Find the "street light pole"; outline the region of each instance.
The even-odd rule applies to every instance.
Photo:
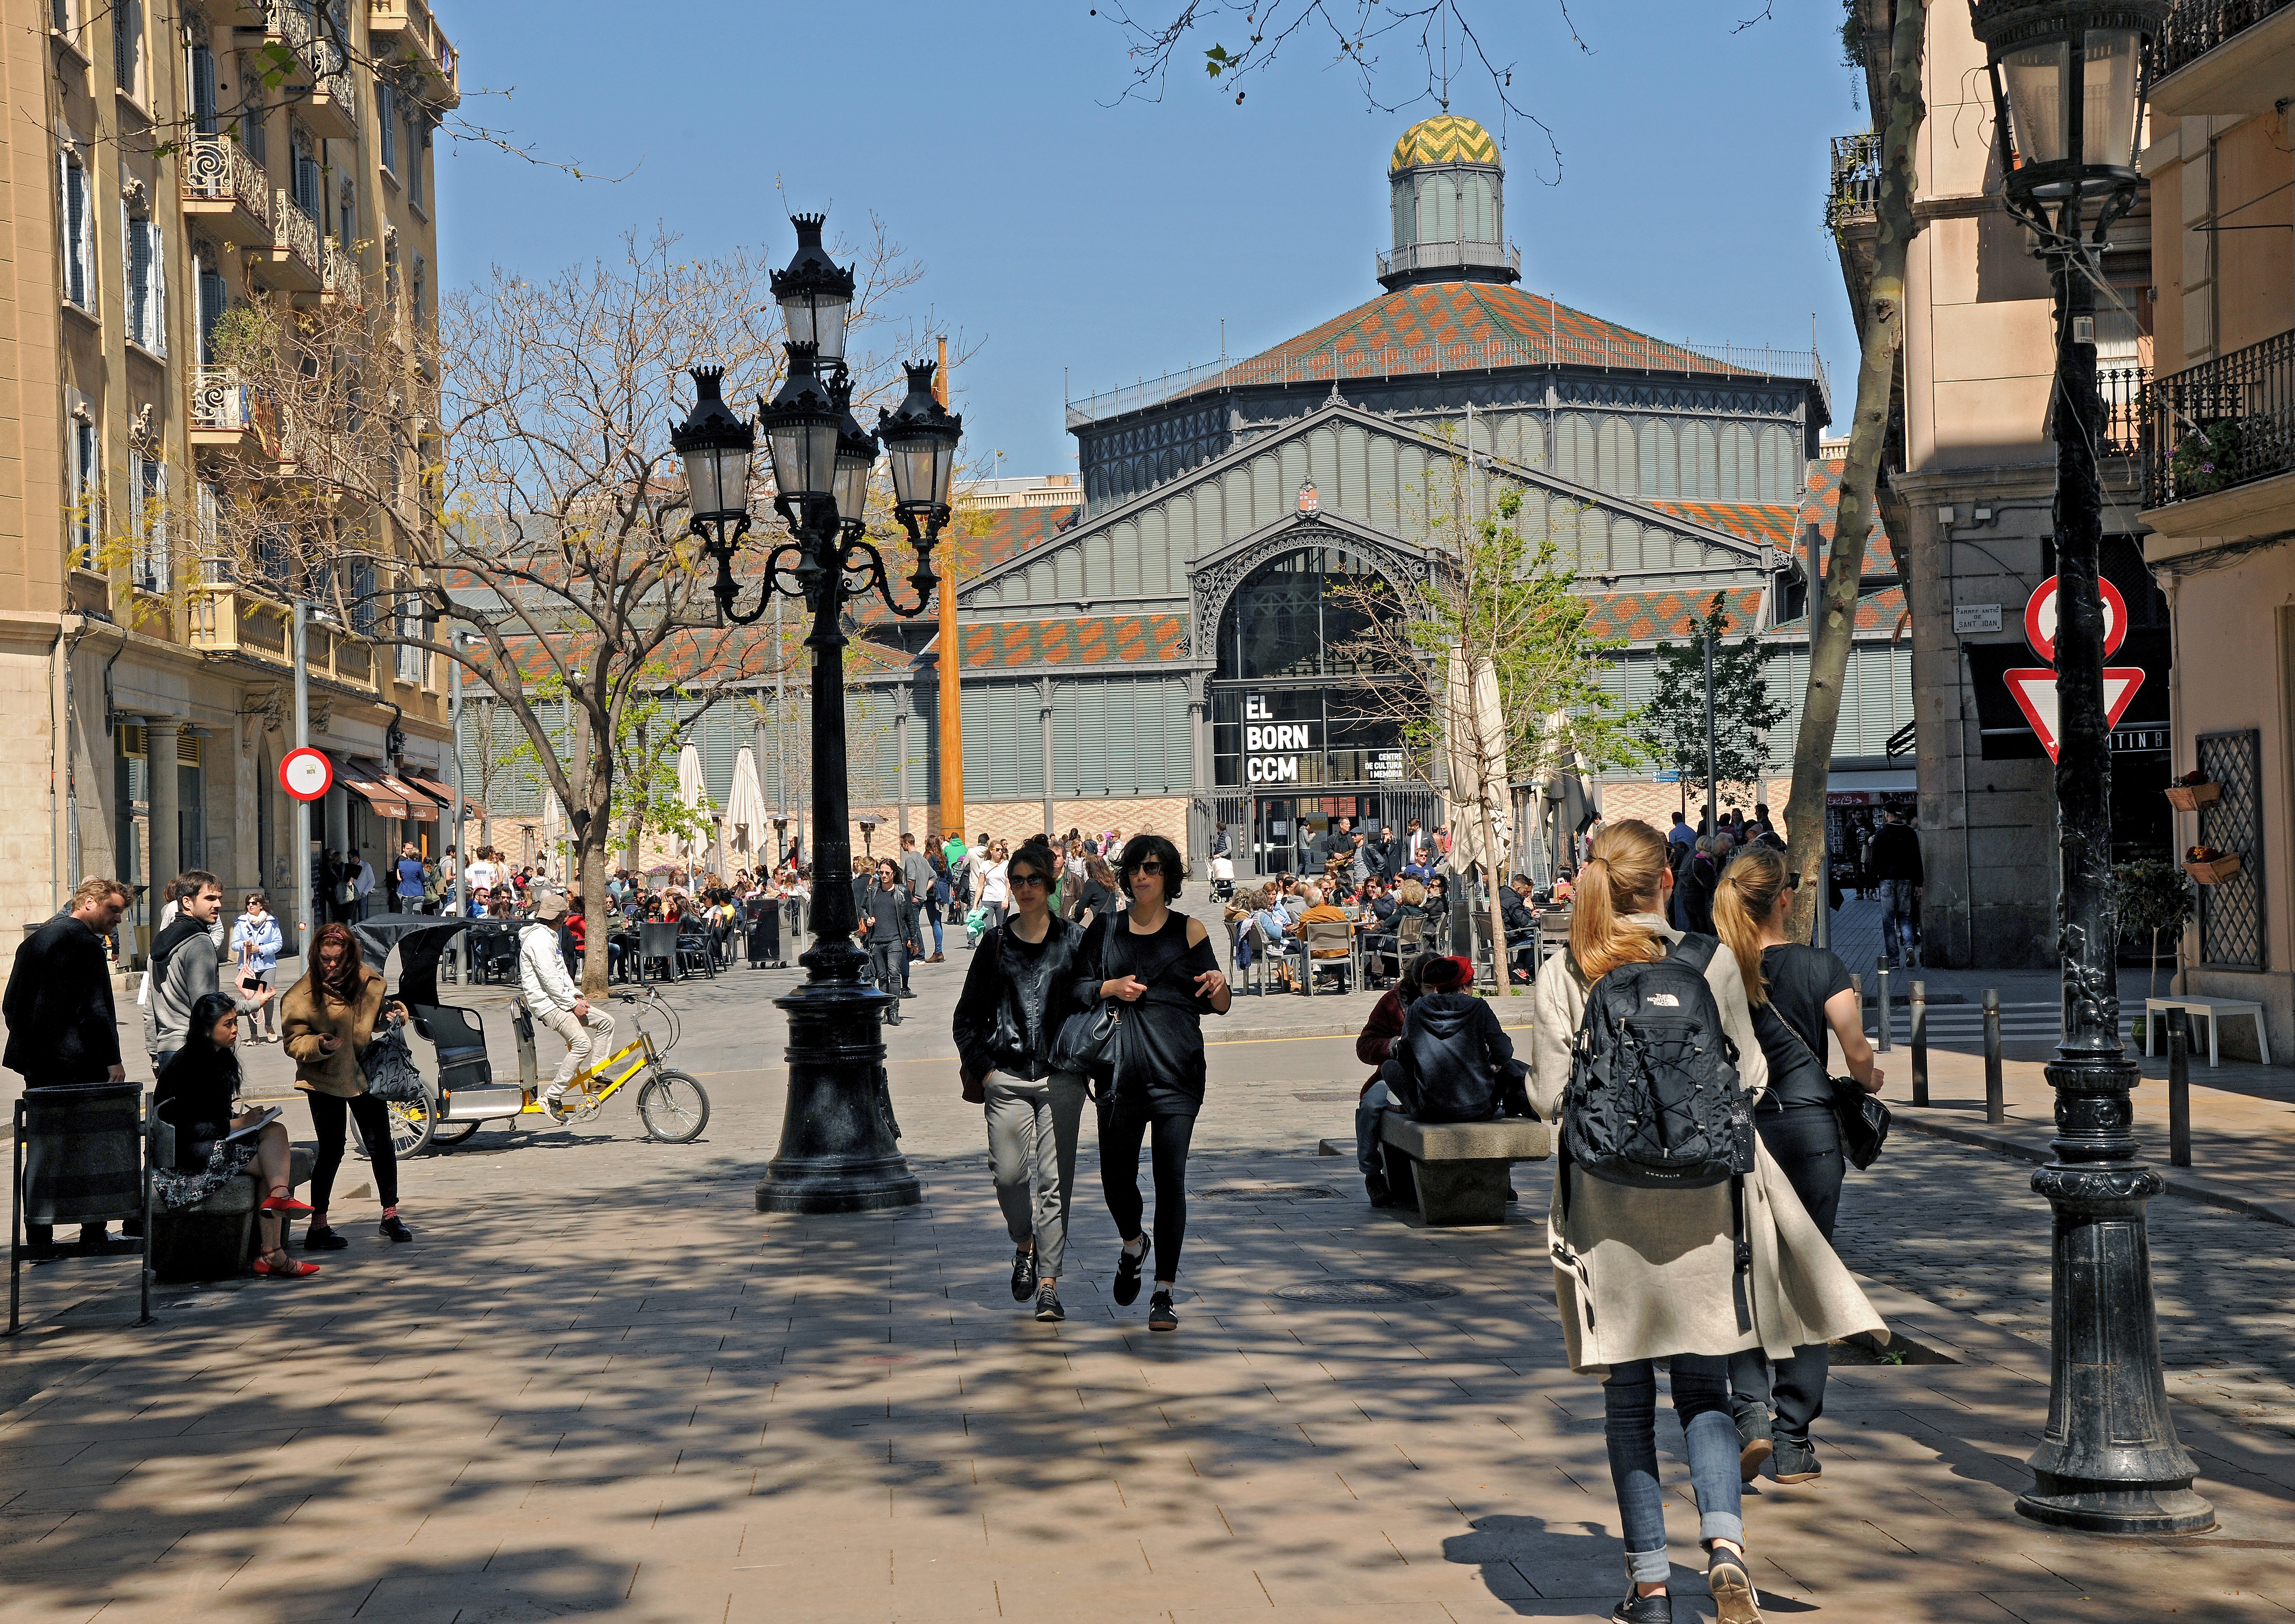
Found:
[[[295,878],[298,956],[306,970],[310,967],[309,948],[315,929],[313,897],[310,820],[317,814],[318,802],[298,802],[295,810]],[[310,747],[307,634],[310,605],[299,597],[292,604],[292,644],[294,748],[300,750]]]
[[[1706,767],[1705,820],[1708,834],[1718,834],[1718,797],[1714,656],[1712,626],[1708,624],[1703,640],[1703,682]]]
[[[2131,164],[2140,105],[2137,68],[2143,41],[2164,18],[2168,0],[1972,0],[1972,27],[1989,57],[2008,208],[2031,229],[2055,286],[2056,341],[2054,429],[2059,470],[2053,532],[2059,587],[2055,659],[2062,734],[2055,773],[2062,871],[2058,926],[2063,1032],[2046,1075],[2055,1094],[2055,1160],[2033,1173],[2033,1187],[2053,1207],[2052,1383],[2043,1440],[2029,1459],[2035,1483],[2015,1504],[2021,1515],[2055,1526],[2106,1533],[2180,1533],[2213,1526],[2212,1507],[2192,1489],[2197,1465],[2178,1440],[2165,1391],[2149,1265],[2145,1206],[2163,1181],[2136,1157],[2131,1094],[2141,1075],[2119,1041],[2110,796],[2109,722],[2103,695],[2103,611],[2099,583],[2102,515],[2094,309],[2106,233],[2135,204],[2141,182]]]

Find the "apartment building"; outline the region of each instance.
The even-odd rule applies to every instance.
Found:
[[[190,865],[212,869],[232,890],[266,887],[284,912],[296,839],[364,849],[380,868],[400,837],[436,842],[445,761],[445,672],[414,652],[370,643],[371,621],[315,627],[309,640],[313,742],[335,759],[338,785],[305,822],[275,779],[279,758],[293,746],[287,580],[257,578],[218,551],[201,520],[228,467],[283,480],[295,472],[274,401],[216,363],[216,331],[235,306],[294,308],[340,298],[387,298],[406,333],[435,332],[437,250],[431,132],[458,98],[455,53],[421,0],[0,0],[0,908],[27,921],[45,916],[82,874],[116,874],[143,887]],[[387,552],[400,519],[377,517]]]
[[[1931,6],[1921,92],[1928,108],[1915,153],[1915,238],[1907,268],[1905,336],[1879,502],[1902,570],[1909,611],[1918,826],[1925,857],[1924,956],[1932,965],[2009,967],[2054,962],[2058,863],[2052,763],[2009,690],[2004,673],[2042,664],[2021,636],[2025,606],[2054,568],[2052,536],[2056,459],[2049,425],[2054,363],[2054,300],[2046,272],[2004,203],[1985,51],[1973,37],[1965,4]],[[2136,403],[2152,358],[2152,204],[2144,200],[2111,231],[2095,331],[2110,428],[2102,460],[2106,501],[2103,569],[2128,605],[2130,628],[2114,665],[2144,666],[2147,677],[2113,732],[2115,856],[2164,856],[2171,836],[2158,786],[2167,777],[2167,697],[2170,681],[2165,602],[2148,579],[2139,540]],[[1829,216],[1852,306],[1861,316],[1875,247],[1878,137],[1868,134],[1835,141]],[[1886,61],[1893,0],[1859,0],[1869,55],[1866,78],[1877,127],[1887,105]]]
[[[2146,554],[2164,590],[2177,654],[2171,722],[2175,775],[2198,771],[2208,779],[2174,815],[2177,846],[2207,845],[2232,859],[2199,867],[2196,916],[2183,942],[2184,991],[2262,1003],[2270,1050],[2295,1053],[2295,172],[2288,110],[2295,96],[2295,7],[2283,0],[2178,0],[2150,58],[2150,139],[2141,159],[2155,200],[2151,279],[2157,290],[2159,371],[2144,420]],[[2226,1024],[2224,1048],[2251,1055],[2244,1021]]]

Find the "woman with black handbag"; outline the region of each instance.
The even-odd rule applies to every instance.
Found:
[[[1036,1298],[1035,1318],[1049,1323],[1066,1318],[1056,1285],[1064,1258],[1086,1079],[1054,1065],[1054,1050],[1068,1007],[1083,930],[1053,912],[1049,904],[1058,860],[1047,845],[1031,840],[1012,855],[1007,873],[1013,912],[989,931],[971,959],[952,1020],[966,1100],[984,1106],[994,1186],[1015,1248],[1010,1286],[1016,1302]]]
[[[1740,967],[1772,1082],[1753,1113],[1756,1130],[1828,1244],[1837,1218],[1847,1155],[1841,1112],[1881,1091],[1884,1078],[1863,1031],[1861,1003],[1845,964],[1828,950],[1795,943],[1786,934],[1794,888],[1779,853],[1756,846],[1740,855],[1722,875],[1712,902],[1715,925]],[[1749,1481],[1771,1457],[1776,1481],[1797,1484],[1821,1474],[1809,1432],[1821,1412],[1829,1365],[1828,1347],[1820,1342],[1798,1348],[1773,1369],[1760,1348],[1740,1351],[1730,1359],[1732,1404],[1741,1443],[1741,1475]],[[1838,1038],[1851,1080],[1827,1075],[1828,1030]]]
[[[1111,1293],[1120,1306],[1135,1302],[1151,1245],[1143,1228],[1138,1164],[1143,1139],[1152,1138],[1156,1275],[1148,1322],[1151,1331],[1177,1330],[1172,1293],[1186,1226],[1185,1171],[1193,1128],[1204,1098],[1206,1071],[1201,1025],[1203,1008],[1227,1014],[1232,999],[1204,921],[1172,910],[1180,894],[1181,865],[1175,845],[1162,836],[1142,833],[1125,844],[1115,871],[1130,907],[1094,921],[1077,959],[1081,972],[1074,994],[1080,1008],[1112,1003],[1116,1009],[1112,1087],[1099,1100],[1101,1167],[1105,1196],[1123,1243]]]

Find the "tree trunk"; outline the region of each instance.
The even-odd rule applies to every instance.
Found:
[[[1913,215],[1914,153],[1926,109],[1921,94],[1927,0],[1896,0],[1888,75],[1888,106],[1882,135],[1875,264],[1860,318],[1861,356],[1852,431],[1820,607],[1812,612],[1809,681],[1795,746],[1787,826],[1791,866],[1806,877],[1817,874],[1824,832],[1825,791],[1852,641],[1862,562],[1874,518],[1875,491],[1885,445],[1894,379],[1903,337],[1905,280],[1909,248],[1917,229]],[[1812,884],[1795,891],[1790,931],[1795,940],[1809,940],[1817,907],[1825,905]]]

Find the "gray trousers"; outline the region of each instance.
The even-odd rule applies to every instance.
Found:
[[[1089,1092],[1083,1077],[1058,1072],[1042,1080],[1023,1081],[999,1073],[985,1084],[985,1116],[994,1188],[1015,1245],[1034,1240],[1039,1275],[1054,1278],[1061,1272],[1074,1175],[1081,1116]]]

